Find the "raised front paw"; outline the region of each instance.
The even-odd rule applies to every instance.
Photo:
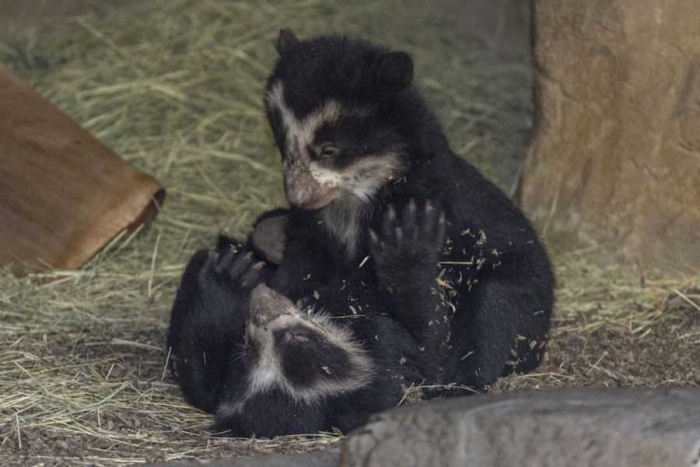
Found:
[[[393,206],[389,206],[383,220],[380,233],[370,230],[370,251],[381,273],[391,273],[413,271],[417,268],[436,268],[444,242],[446,227],[445,213],[428,199],[421,207],[417,207],[416,203],[412,198],[404,208],[399,218]]]
[[[289,215],[287,210],[278,209],[263,214],[256,222],[252,233],[249,240],[249,244],[263,257],[272,264],[278,265],[282,263],[284,256],[284,249],[286,241],[286,233],[285,231]]]
[[[249,291],[264,280],[268,272],[264,262],[255,262],[252,252],[247,252],[239,249],[239,247],[232,246],[224,250],[214,251],[210,251],[200,272],[199,277],[200,285],[204,286],[209,284],[213,281],[220,283],[225,283],[228,287],[232,287],[244,291]]]

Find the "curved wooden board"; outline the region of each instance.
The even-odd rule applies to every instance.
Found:
[[[35,270],[78,268],[122,230],[135,227],[154,217],[165,196],[165,191],[154,178],[127,163],[17,77],[0,67],[0,266],[15,263],[24,264]]]

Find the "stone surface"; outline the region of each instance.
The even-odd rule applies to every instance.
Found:
[[[577,240],[612,247],[629,260],[645,265],[700,266],[700,72],[700,4],[697,0],[534,0],[535,50],[539,115],[536,134],[524,171],[520,201],[537,226],[552,242]]]
[[[421,466],[462,467],[466,466],[503,467],[700,467],[700,390],[652,390],[632,389],[580,390],[514,393],[498,396],[478,396],[421,404],[376,416],[373,421],[350,436],[343,445],[340,465],[344,467]]]
[[[151,467],[257,467],[335,467],[338,465],[339,453],[338,449],[329,449],[305,454],[263,456],[247,459],[222,460],[181,463],[173,462],[154,464]]]

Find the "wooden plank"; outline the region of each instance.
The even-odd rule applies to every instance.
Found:
[[[33,269],[74,269],[82,265],[113,237],[126,228],[133,228],[154,217],[165,196],[165,191],[154,178],[127,163],[17,77],[0,67],[0,266],[15,263],[25,264]]]

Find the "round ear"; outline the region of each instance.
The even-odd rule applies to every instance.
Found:
[[[295,44],[299,41],[295,34],[290,30],[286,29],[282,29],[279,33],[278,37],[275,43],[276,50],[280,56],[285,54],[289,49],[289,48]]]
[[[378,57],[375,61],[372,67],[373,78],[376,86],[387,91],[399,91],[409,86],[413,77],[413,69],[414,65],[411,56],[404,52],[387,52]]]

